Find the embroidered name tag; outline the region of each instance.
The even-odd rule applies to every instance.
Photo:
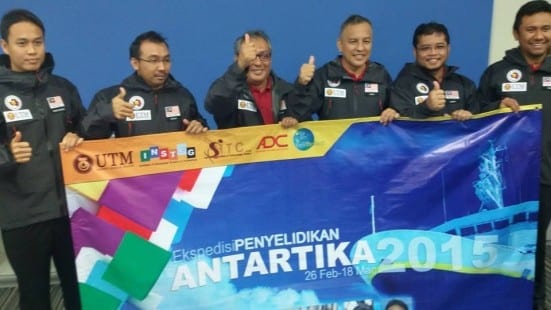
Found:
[[[9,111],[4,111],[3,114],[6,123],[8,123],[25,120],[29,120],[33,119],[31,112],[27,109],[21,109],[23,110]]]
[[[346,89],[334,88],[325,88],[324,93],[325,91],[325,97],[344,98],[346,98]]]
[[[256,107],[253,102],[246,100],[238,100],[238,109],[241,110],[245,110],[254,112],[258,112],[257,111]]]
[[[149,110],[138,110],[134,111],[134,117],[132,118],[128,118],[127,116],[126,121],[132,122],[130,121],[144,121],[151,120],[151,111]]]
[[[365,83],[365,93],[377,93],[379,92],[378,85],[377,83]]]
[[[61,108],[64,108],[64,103],[61,96],[53,96],[55,97],[50,97],[46,98],[46,99],[51,110],[57,110]]]
[[[460,99],[459,95],[459,91],[455,90],[445,90],[445,99],[453,100],[454,99]]]
[[[428,97],[427,95],[422,95],[424,96],[416,96],[415,99],[415,104],[417,105],[425,101]]]
[[[527,83],[525,82],[517,82],[515,83],[503,83],[502,86],[502,91],[505,92],[523,92],[527,91]]]
[[[542,80],[542,86],[545,87],[551,87],[551,77],[543,77]]]
[[[180,117],[180,115],[181,115],[179,106],[175,105],[177,106],[169,106],[165,107],[165,117],[167,118]]]

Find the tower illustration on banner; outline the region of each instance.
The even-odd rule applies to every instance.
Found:
[[[495,147],[493,141],[489,141],[490,145],[489,149],[480,156],[479,175],[479,179],[473,182],[476,196],[480,199],[481,202],[480,211],[483,211],[496,209],[500,209],[504,207],[503,198],[503,190],[505,189],[501,172],[502,165],[502,161],[497,158],[497,153],[507,149],[504,147]]]

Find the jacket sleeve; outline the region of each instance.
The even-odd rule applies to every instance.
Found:
[[[84,133],[84,137],[88,139],[102,139],[110,137],[113,132],[116,125],[116,120],[113,114],[111,102],[112,97],[108,95],[112,92],[106,91],[99,91],[94,97],[82,122],[82,125]],[[117,94],[113,94],[114,97]]]
[[[413,117],[414,113],[415,106],[414,99],[410,91],[408,91],[408,86],[405,80],[398,79],[394,81],[391,87],[390,94],[390,107],[397,111],[402,116],[409,117]]]
[[[9,148],[9,140],[6,141],[8,142],[2,142],[0,145],[0,176],[4,176],[7,172],[13,169],[16,165],[16,163],[13,157]]]
[[[184,112],[182,116],[182,119],[187,119],[190,121],[195,120],[199,122],[204,126],[208,128],[208,124],[206,120],[200,113],[195,99],[193,95],[189,90],[185,89],[184,90],[184,94],[186,105],[183,109]]]
[[[294,85],[294,89],[290,94],[288,99],[290,112],[289,113],[299,121],[305,121],[312,120],[312,114],[316,114],[320,115],[323,102],[323,85],[324,81],[321,77],[321,73],[319,68],[315,73],[309,84],[305,85],[298,83],[298,77]]]
[[[480,112],[480,102],[476,87],[474,83],[474,82],[469,79],[466,79],[464,85],[465,97],[466,97],[464,109],[471,112],[473,114],[481,113]]]
[[[83,120],[85,116],[86,112],[83,106],[81,98],[77,88],[73,86],[71,90],[71,112],[68,116],[67,124],[68,122],[67,131],[72,132],[77,134],[81,137],[86,137],[85,131],[83,125]]]
[[[392,79],[389,73],[385,70],[384,72],[384,76],[385,90],[383,105],[383,110],[389,107],[390,107],[390,91],[392,83]]]
[[[477,97],[479,101],[479,108],[480,112],[485,112],[497,109],[499,107],[501,99],[500,97],[492,85],[493,74],[491,66],[486,69],[481,77],[477,94]]]
[[[235,112],[237,108],[237,103],[235,101],[240,92],[247,87],[246,80],[246,71],[243,71],[236,63],[232,63],[224,74],[224,75],[215,81],[210,87],[206,96],[205,103],[204,105],[206,110],[214,116],[214,118],[218,120],[230,118]]]

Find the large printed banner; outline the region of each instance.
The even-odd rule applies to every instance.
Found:
[[[215,131],[196,136],[174,133],[86,142],[75,150],[62,154],[79,278],[84,309],[382,309],[396,298],[413,309],[531,309],[538,205],[541,117],[539,106],[531,106],[516,114],[499,111],[464,122],[442,119],[428,121],[398,120],[384,127],[375,118],[303,123],[297,128],[285,130],[276,125]]]

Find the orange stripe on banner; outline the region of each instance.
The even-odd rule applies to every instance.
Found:
[[[61,152],[65,184],[73,184],[153,174],[223,166],[290,159],[322,157],[338,139],[354,122],[379,121],[378,117],[370,118],[307,122],[301,123],[296,127],[285,129],[279,124],[259,126],[253,130],[249,127],[243,127],[224,130],[212,130],[200,135],[185,135],[185,140],[180,132],[176,132],[111,139],[104,139],[87,141],[67,152]]]
[[[112,224],[125,231],[129,231],[134,233],[147,240],[151,237],[152,231],[140,225],[108,207],[101,205],[97,214],[97,217],[106,221],[107,222]]]
[[[180,188],[187,191],[191,191],[197,180],[201,171],[201,169],[193,169],[189,170],[186,170],[183,175],[178,186]]]

